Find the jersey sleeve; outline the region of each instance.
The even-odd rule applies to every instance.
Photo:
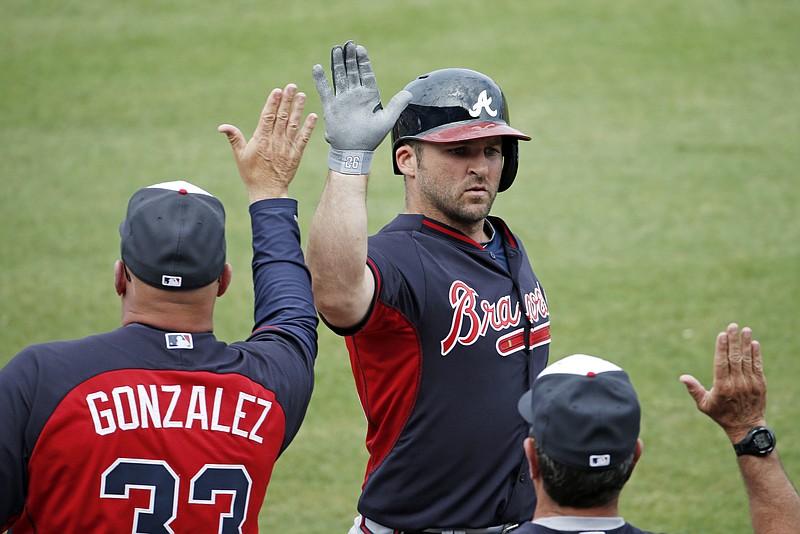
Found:
[[[425,267],[413,239],[406,235],[379,235],[371,239],[368,263],[376,279],[376,288],[375,303],[380,302],[390,307],[399,309],[410,321],[415,323],[421,320],[426,291],[425,278]],[[362,327],[369,328],[369,319]]]
[[[18,356],[0,370],[0,404],[2,411],[0,418],[0,489],[0,532],[4,532],[22,512],[25,494],[27,457],[25,444],[27,423],[30,419],[30,403],[25,400],[30,397],[25,391],[32,386],[22,357]]]
[[[253,339],[264,329],[278,329],[293,337],[306,353],[315,355],[317,348],[316,330],[318,321],[311,289],[311,277],[304,260],[297,221],[297,202],[292,199],[284,198],[259,201],[250,206],[253,237],[253,259],[252,263],[255,301]]]
[[[253,344],[264,342],[269,360],[266,364],[270,378],[270,387],[276,394],[286,413],[286,433],[281,451],[285,449],[296,434],[304,418],[313,388],[313,367],[317,352],[317,333],[318,319],[311,289],[311,277],[304,260],[297,218],[297,203],[294,199],[282,198],[259,201],[250,206],[253,240],[254,325],[253,332],[244,344],[253,352]]]

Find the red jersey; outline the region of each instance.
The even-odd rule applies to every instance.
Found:
[[[122,532],[145,533],[194,532],[258,532],[258,516],[275,461],[298,431],[312,393],[317,320],[310,288],[310,277],[303,263],[294,200],[275,199],[252,204],[255,300],[255,330],[248,340],[227,345],[208,333],[165,332],[142,324],[131,324],[108,333],[72,341],[52,342],[26,348],[0,372],[0,479],[0,523],[14,532]]]

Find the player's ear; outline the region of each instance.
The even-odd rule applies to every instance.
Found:
[[[232,268],[230,264],[226,262],[224,267],[223,272],[219,280],[219,286],[217,296],[220,297],[226,292],[231,282],[232,278]]]
[[[395,156],[398,169],[405,176],[415,176],[417,162],[416,159],[416,154],[414,148],[408,144],[402,144],[395,152]]]
[[[128,275],[124,264],[121,259],[115,261],[114,269],[115,289],[118,296],[123,296],[126,292],[127,287]]]

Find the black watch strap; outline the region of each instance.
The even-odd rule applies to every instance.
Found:
[[[765,456],[771,453],[774,449],[776,442],[775,434],[771,429],[765,426],[759,426],[750,429],[744,438],[733,446],[737,456],[748,455],[761,456]]]

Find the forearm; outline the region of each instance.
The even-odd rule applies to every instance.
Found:
[[[777,451],[773,451],[770,455],[763,457],[749,456],[745,455],[738,458],[739,466],[749,498],[751,518],[754,534],[795,534],[800,532],[800,497],[789,479],[780,462]]]
[[[252,204],[250,208],[253,236],[253,275],[255,304],[254,308],[255,330],[272,327],[291,332],[308,345],[309,350],[316,350],[316,335],[317,317],[312,295],[310,275],[304,262],[300,241],[300,234],[296,219],[296,200],[283,198],[266,200]]]
[[[366,312],[372,295],[372,279],[366,268],[368,232],[366,198],[368,179],[366,175],[347,175],[329,171],[327,181],[308,234],[307,262],[312,275],[315,301],[318,308],[328,321],[338,326],[349,326],[359,321]]]
[[[748,496],[753,534],[781,534],[800,533],[800,498],[783,468],[776,449],[766,456],[742,455],[737,458],[739,467]],[[745,438],[751,428],[767,426],[760,407],[754,416],[741,422],[738,417],[732,420],[724,419],[718,422],[723,428],[732,444],[738,443]]]

